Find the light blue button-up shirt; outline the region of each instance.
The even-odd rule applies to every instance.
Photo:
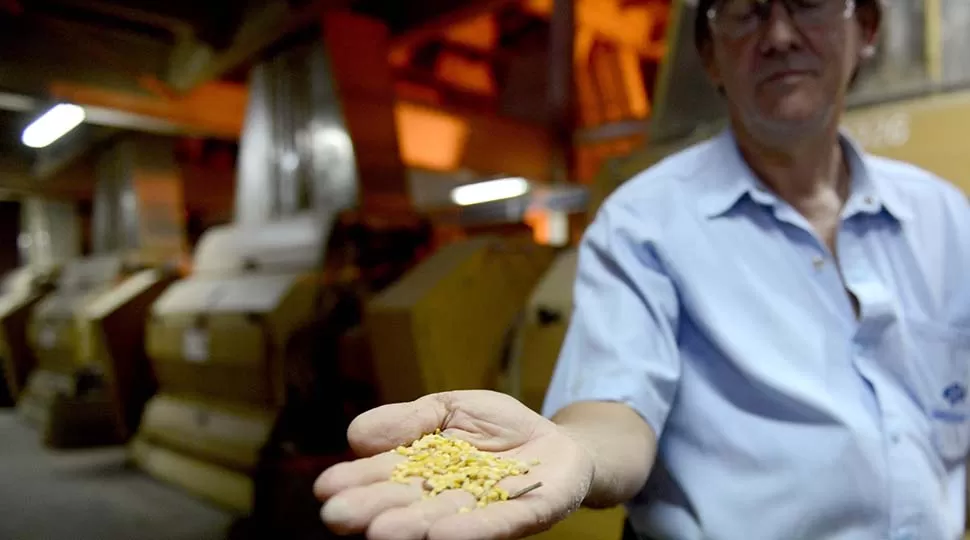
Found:
[[[800,214],[761,185],[741,158],[730,130],[669,158],[626,183],[603,205],[581,244],[572,319],[544,407],[547,417],[574,401],[622,401],[637,411],[660,436],[658,462],[641,495],[629,504],[630,520],[640,534],[675,540],[874,539],[953,540],[963,536],[965,464],[970,438],[970,213],[966,197],[954,187],[913,166],[864,154],[853,142],[843,139],[853,181],[837,238],[837,260]],[[846,286],[858,300],[861,313],[857,319]]]

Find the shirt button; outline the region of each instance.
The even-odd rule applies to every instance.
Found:
[[[869,205],[873,204],[874,200],[873,197],[869,196],[865,196],[864,199],[865,204]]]
[[[824,258],[820,257],[821,256],[817,256],[813,258],[812,263],[815,269],[817,270],[821,270],[824,268],[825,262]]]
[[[894,433],[890,435],[890,440],[892,444],[899,444],[900,440],[900,437],[898,433]]]

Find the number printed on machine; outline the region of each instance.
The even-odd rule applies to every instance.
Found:
[[[185,359],[190,362],[199,363],[207,362],[209,359],[209,337],[207,332],[204,328],[190,327],[185,329],[183,336],[182,352]]]

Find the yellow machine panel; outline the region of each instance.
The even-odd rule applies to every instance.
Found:
[[[371,301],[367,307],[366,322],[382,397],[385,402],[409,401],[427,393],[458,389],[495,387],[500,372],[503,350],[512,327],[532,288],[551,263],[555,254],[554,249],[533,244],[531,239],[503,239],[492,237],[481,237],[445,246]]]
[[[67,264],[61,279],[58,291],[37,305],[30,322],[30,337],[39,362],[20,407],[25,416],[42,427],[45,442],[52,447],[77,447],[119,443],[130,437],[139,421],[144,404],[154,391],[154,379],[144,354],[144,322],[151,304],[172,280],[170,273],[154,270],[144,270],[127,276],[121,256],[98,256]]]
[[[55,272],[34,267],[23,267],[7,275],[0,290],[0,354],[8,395],[15,401],[23,391],[29,375],[37,362],[27,340],[27,325],[31,311],[52,289]]]
[[[540,412],[568,325],[572,310],[573,283],[576,274],[577,252],[574,248],[560,252],[560,254],[533,290],[525,307],[524,314],[516,328],[508,367],[506,372],[503,390],[517,398],[535,411]]]
[[[159,393],[149,401],[131,451],[137,463],[149,473],[242,513],[251,511],[254,493],[253,476],[278,424],[292,377],[290,370],[299,373],[307,357],[305,348],[320,322],[322,287],[320,276],[329,222],[313,214],[277,223],[220,227],[205,234],[197,249],[194,275],[171,286],[153,306],[147,330],[147,348],[159,385]]]
[[[124,441],[132,436],[140,420],[144,405],[154,392],[156,383],[145,353],[145,324],[151,305],[176,278],[172,272],[148,269],[135,273],[120,284],[85,306],[81,317],[83,344],[78,351],[79,364],[93,372],[103,383],[97,393],[65,402],[69,406],[77,408],[83,402],[97,409],[97,403],[113,417],[110,423],[114,428],[115,440]],[[71,415],[64,415],[68,420],[66,429],[79,431],[75,436],[60,436],[64,439],[84,441],[85,437],[82,422],[70,423]]]
[[[28,325],[28,340],[37,360],[37,366],[29,378],[24,394],[18,404],[21,413],[31,422],[46,429],[53,404],[58,395],[71,395],[74,390],[74,373],[80,366],[77,352],[81,340],[80,333],[81,321],[79,317],[87,303],[109,290],[121,274],[122,264],[120,257],[110,256],[96,256],[72,261],[66,264],[60,277],[57,291],[38,303],[31,314]]]
[[[872,153],[908,162],[926,169],[957,185],[970,194],[970,142],[965,134],[970,121],[970,91],[939,94],[851,110],[845,117],[843,125],[866,149]]]
[[[574,248],[561,252],[532,291],[519,323],[516,327],[508,366],[500,389],[512,395],[537,412],[541,412],[542,404],[567,330],[573,307],[573,284],[576,274],[577,252]],[[626,513],[622,507],[606,510],[582,509],[548,531],[533,537],[544,540],[620,540]]]

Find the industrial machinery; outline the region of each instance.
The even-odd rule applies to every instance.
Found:
[[[147,400],[155,393],[156,382],[145,352],[145,324],[151,305],[177,277],[176,271],[170,267],[140,269],[131,274],[118,285],[95,299],[82,308],[79,319],[79,335],[82,345],[77,352],[81,369],[75,392],[75,399],[59,399],[53,418],[61,423],[54,424],[49,442],[56,446],[97,444],[89,432],[93,428],[86,418],[103,418],[105,410],[112,420],[102,424],[110,427],[101,441],[124,442],[134,435]]]
[[[24,266],[6,275],[0,287],[0,358],[5,386],[5,393],[11,402],[15,402],[23,391],[28,376],[36,364],[36,359],[27,341],[27,322],[32,309],[40,301],[53,289],[53,281],[57,276],[53,268],[41,268],[37,266]]]
[[[111,288],[121,273],[122,261],[118,256],[97,256],[69,261],[58,280],[58,290],[39,303],[32,312],[28,325],[28,339],[37,359],[37,367],[30,376],[24,393],[17,407],[25,418],[46,431],[54,403],[59,395],[71,395],[74,391],[75,376],[78,368],[77,351],[80,339],[79,335],[78,314],[88,302]]]
[[[573,284],[576,275],[577,249],[565,249],[560,253],[532,291],[514,330],[506,366],[499,389],[515,397],[534,410],[540,412],[548,386],[554,370],[573,309]],[[543,540],[616,540],[621,538],[625,512],[621,507],[607,510],[582,509],[548,531],[534,537]]]
[[[394,284],[376,296],[367,306],[366,321],[380,393],[384,402],[410,401],[425,394],[455,389],[494,388],[498,381],[503,357],[510,333],[531,290],[552,262],[555,252],[552,248],[536,245],[528,238],[477,237],[443,247]]]
[[[480,237],[445,246],[367,304],[366,323],[383,402],[409,401],[425,394],[455,389],[492,388],[511,394],[536,410],[540,408],[571,312],[576,253],[572,248],[559,251],[517,238]],[[536,538],[551,540],[615,540],[621,537],[625,514],[622,507],[606,511],[582,510]]]
[[[843,126],[867,150],[872,153],[908,162],[926,169],[953,183],[970,195],[970,161],[967,157],[970,148],[965,135],[966,127],[970,121],[970,91],[955,91],[919,95],[904,99],[851,109],[844,117]]]
[[[330,216],[309,213],[269,223],[231,225],[212,229],[203,236],[196,250],[193,275],[171,286],[152,307],[147,330],[147,348],[160,388],[146,407],[139,430],[130,448],[134,460],[147,472],[245,515],[253,511],[256,478],[277,466],[286,455],[325,454],[343,451],[347,421],[341,407],[336,361],[320,356],[326,338],[322,267],[330,225]]]
[[[24,417],[42,428],[45,443],[54,447],[77,447],[118,443],[127,439],[136,425],[142,407],[154,388],[154,382],[143,353],[144,320],[149,305],[172,280],[162,269],[133,271],[136,265],[126,265],[120,255],[100,255],[68,262],[60,278],[57,291],[38,303],[31,315],[28,328],[29,341],[37,359],[37,368],[30,377],[24,394],[18,406]]]
[[[560,253],[532,291],[514,331],[502,383],[500,389],[512,395],[534,410],[540,412],[569,322],[573,307],[572,302],[573,283],[576,274],[577,254],[576,249],[566,249]]]

